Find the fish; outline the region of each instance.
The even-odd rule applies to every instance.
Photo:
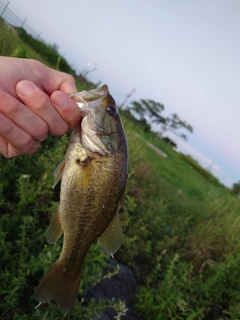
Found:
[[[49,225],[46,235],[47,241],[51,244],[55,243],[63,234],[63,243],[60,255],[41,281],[35,293],[36,300],[40,303],[46,303],[54,300],[61,312],[68,312],[74,307],[82,275],[82,268],[84,259],[92,243],[97,240],[102,251],[107,256],[112,256],[120,247],[123,240],[122,227],[119,215],[119,210],[126,188],[128,169],[128,149],[126,136],[116,104],[108,89],[108,85],[104,85],[99,88],[88,91],[82,91],[70,96],[78,105],[83,118],[79,125],[71,134],[64,160],[55,169],[53,188],[61,179],[60,200],[59,206]]]

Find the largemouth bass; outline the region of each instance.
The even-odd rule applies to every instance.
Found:
[[[124,193],[127,180],[128,160],[127,142],[121,120],[113,98],[109,93],[108,87],[105,85],[97,89],[77,93],[71,96],[79,106],[84,117],[80,125],[72,132],[64,161],[59,164],[55,172],[54,187],[61,178],[60,203],[58,209],[51,222],[46,235],[48,243],[54,243],[64,233],[64,239],[61,254],[45,276],[36,291],[36,298],[38,302],[46,303],[54,299],[62,313],[71,310],[74,306],[80,283],[84,258],[92,243],[97,239],[104,254],[108,256],[113,255],[119,248],[123,240],[121,223],[119,219],[118,208]]]

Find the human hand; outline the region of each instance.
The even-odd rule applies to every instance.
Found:
[[[56,136],[64,134],[70,128],[75,128],[81,119],[80,111],[78,105],[67,95],[77,91],[73,77],[67,74],[52,69],[36,60],[4,57],[0,57],[0,153],[6,157],[9,158],[22,154],[32,154],[37,150],[39,143],[45,139],[49,134]]]

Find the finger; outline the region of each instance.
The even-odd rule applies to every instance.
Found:
[[[48,82],[44,81],[43,84],[45,91],[50,94],[57,90],[58,90],[62,91],[68,95],[74,93],[78,91],[76,87],[76,85],[74,77],[66,73],[65,73],[48,68],[47,73],[48,71],[48,75],[47,79],[49,80]]]
[[[63,80],[60,84],[59,86],[59,90],[60,90],[67,94],[68,95],[74,93],[76,93],[78,91],[76,85],[74,77],[67,74],[63,74],[61,73]]]
[[[40,117],[47,123],[49,130],[49,134],[58,136],[64,134],[68,129],[68,125],[56,110],[52,104],[48,95],[37,87],[34,83],[29,81],[23,80],[18,82],[16,86],[16,91],[19,97],[23,102],[25,104],[36,114]]]
[[[0,112],[0,154],[4,155],[5,157],[10,158],[17,155],[24,154],[31,154],[35,152],[39,146],[31,136],[31,135],[26,132],[17,126],[17,125],[4,115]]]
[[[14,98],[10,95],[4,92],[0,91],[0,112],[3,114],[13,122],[20,128],[30,134],[33,138],[37,139],[45,137],[48,133],[48,127],[46,123],[39,117],[33,112],[19,101]]]
[[[8,141],[1,137],[0,138],[0,155],[2,155],[7,158],[10,158],[21,155],[21,152],[18,152],[13,146],[8,143]]]
[[[39,82],[34,81],[34,83],[38,83],[39,87],[43,89],[47,94],[51,95],[54,91],[59,90],[63,91],[64,93],[69,94],[77,92],[77,90],[74,77],[66,73],[59,71],[53,69],[48,67],[42,63],[36,60],[31,59],[27,59],[28,65],[31,65],[31,71],[35,76],[37,81]]]
[[[51,95],[51,99],[52,103],[61,116],[68,124],[71,129],[75,128],[80,122],[81,121],[81,117],[80,110],[77,104],[68,96],[62,92],[60,91],[56,91]]]

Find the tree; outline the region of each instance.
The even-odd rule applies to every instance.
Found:
[[[137,125],[145,132],[149,132],[151,131],[151,127],[143,117],[140,119],[136,119],[133,114],[129,109],[121,109],[120,112],[122,114],[128,119]]]
[[[141,103],[136,101],[133,101],[131,104],[131,106],[127,108],[132,112],[132,110],[135,115],[136,113],[140,121],[144,118],[146,114],[146,110],[145,109]]]
[[[165,120],[165,122],[162,122],[160,131],[159,132],[157,135],[157,136],[162,137],[165,132],[170,131],[174,133],[178,136],[185,140],[187,140],[187,136],[185,134],[177,132],[177,130],[182,129],[184,129],[191,133],[193,133],[193,127],[185,121],[181,120],[177,114],[175,113],[173,114],[171,114],[170,117],[166,117]]]
[[[127,108],[132,112],[138,115],[141,121],[142,120],[148,118],[152,121],[148,122],[160,123],[165,121],[165,119],[161,114],[164,109],[164,105],[158,102],[148,99],[142,99],[139,101],[133,101],[129,107]]]
[[[161,115],[162,111],[164,111],[164,105],[158,102],[156,102],[152,100],[143,100],[142,98],[141,102],[146,111],[147,115],[152,121],[153,122],[158,124],[159,123],[165,122],[165,118]]]
[[[165,109],[163,104],[160,103],[153,100],[147,99],[142,99],[139,101],[135,101],[131,102],[131,105],[127,108],[135,118],[138,123],[145,126],[146,124],[151,125],[154,123],[160,126],[159,131],[155,138],[162,137],[165,132],[170,131],[174,133],[178,136],[187,141],[187,135],[178,131],[182,129],[186,130],[191,133],[193,132],[193,127],[185,121],[181,120],[178,115],[174,113],[167,117],[163,117],[162,113]]]

